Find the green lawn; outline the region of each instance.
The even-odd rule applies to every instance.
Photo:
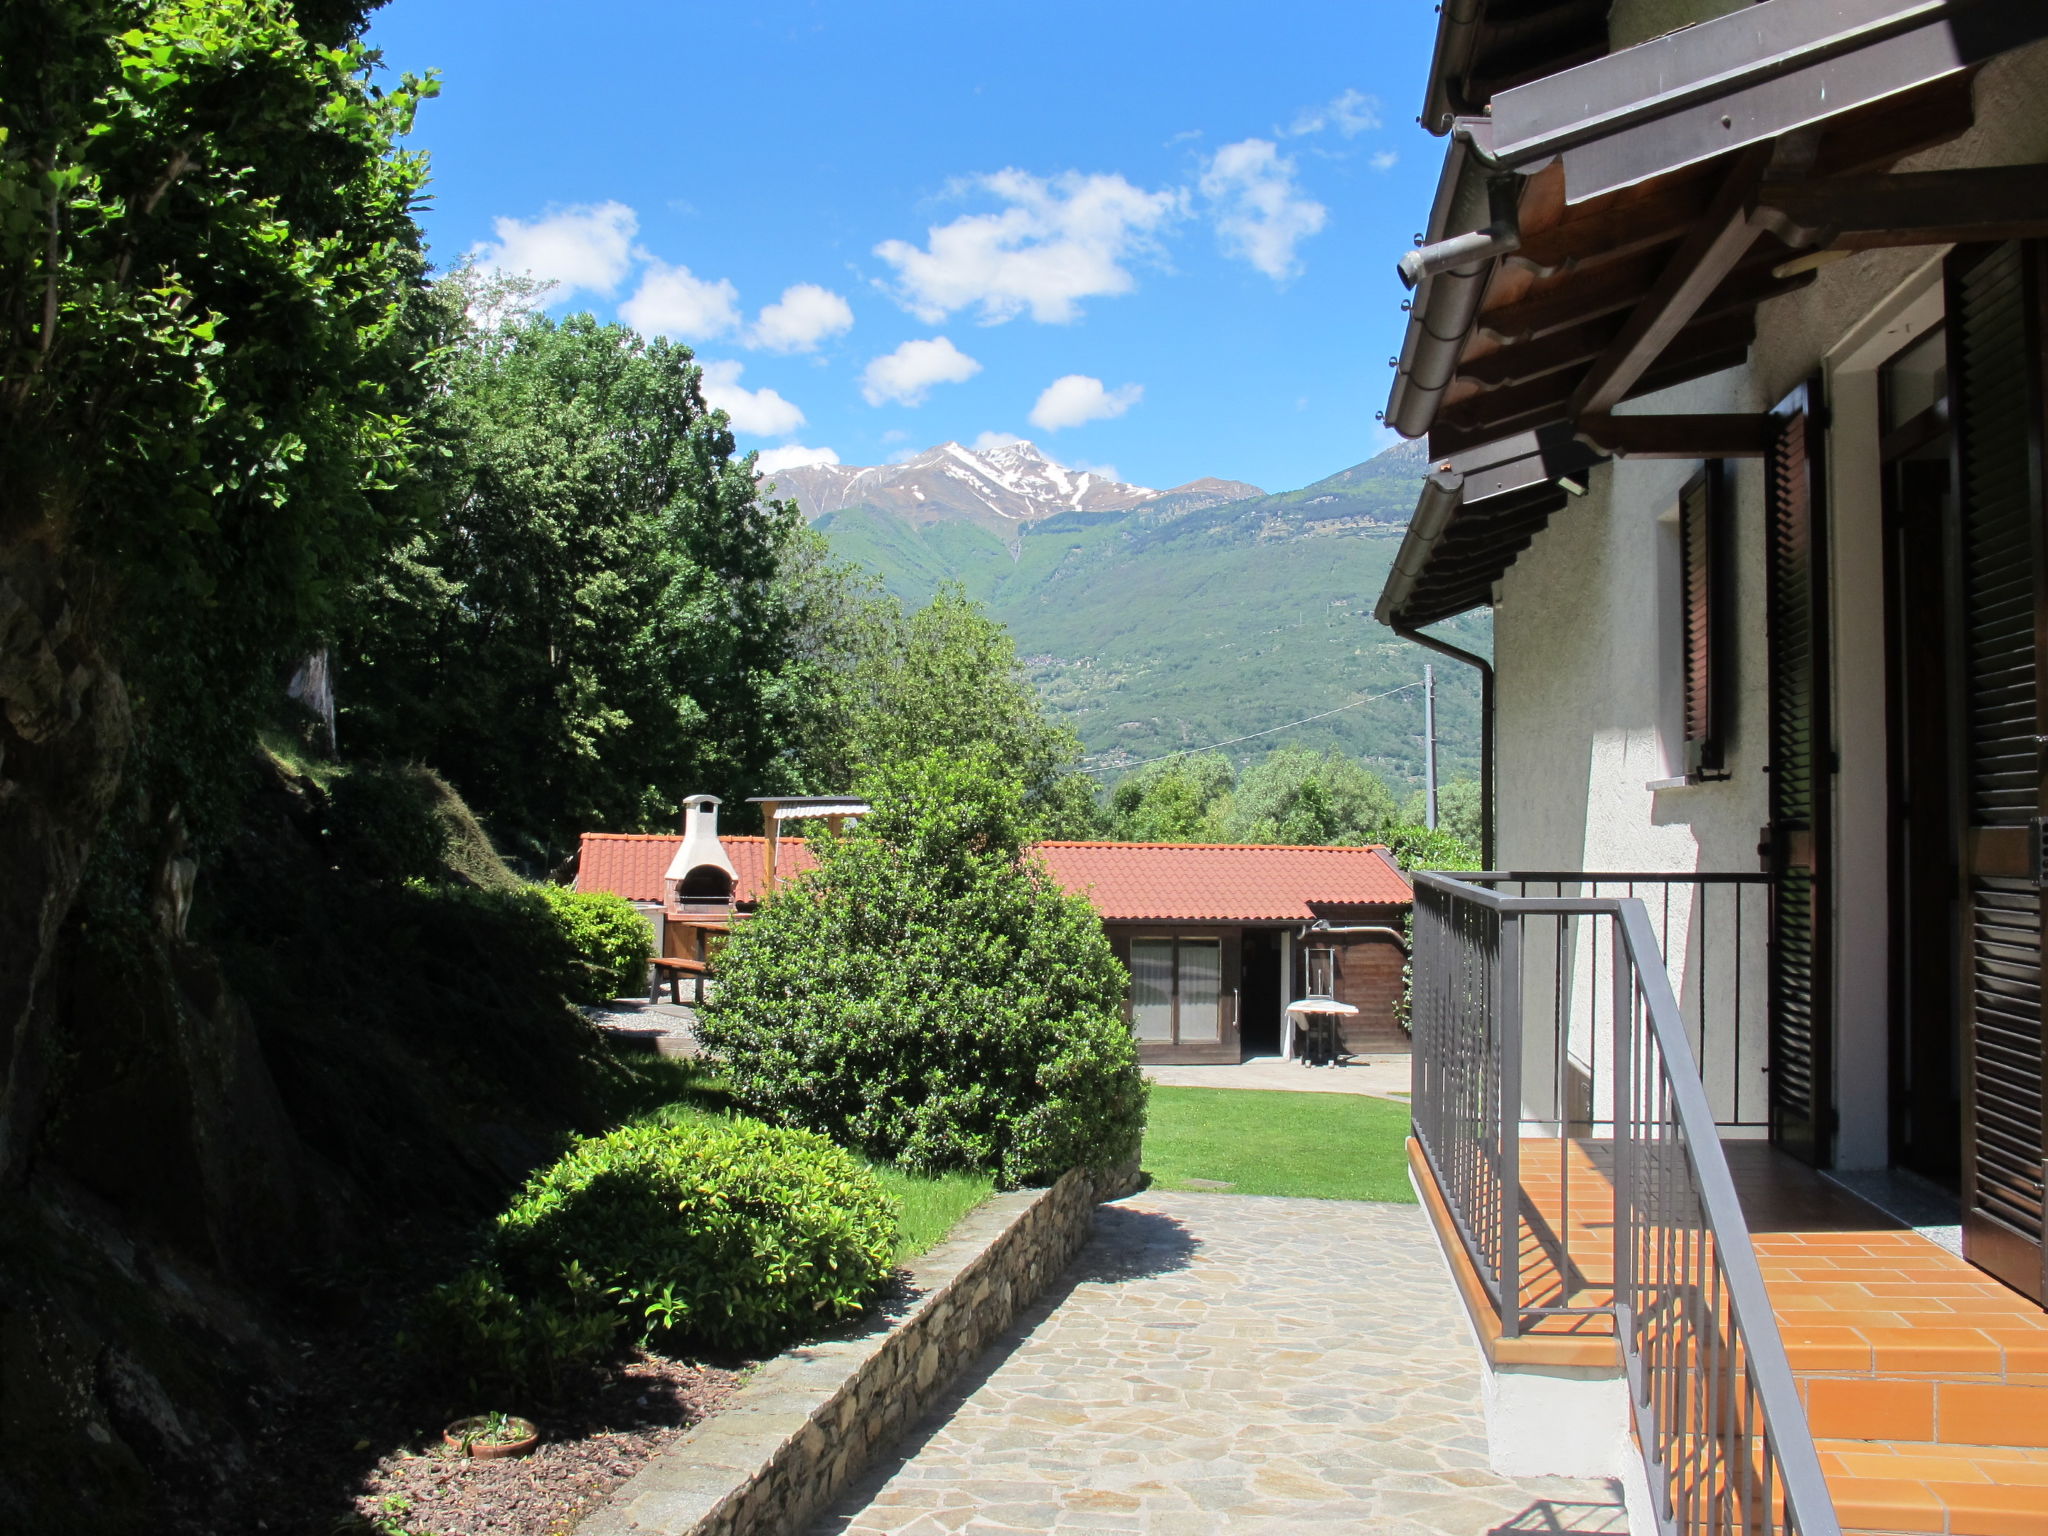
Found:
[[[943,1240],[958,1221],[993,1194],[993,1180],[984,1174],[950,1173],[928,1178],[912,1175],[888,1164],[871,1164],[885,1190],[896,1198],[902,1207],[895,1261],[901,1264],[919,1256]]]
[[[1172,1190],[1228,1188],[1232,1193],[1415,1203],[1407,1174],[1405,1144],[1411,1122],[1407,1106],[1357,1094],[1152,1086],[1142,1162],[1155,1187]]]

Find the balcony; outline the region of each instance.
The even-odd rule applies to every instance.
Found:
[[[1765,992],[1768,886],[1749,876],[1419,876],[1416,884],[1413,1169],[1493,1372],[1618,1382],[1654,1523],[1665,1532],[2048,1532],[2048,1318],[2037,1306],[1761,1139],[1768,1116]]]

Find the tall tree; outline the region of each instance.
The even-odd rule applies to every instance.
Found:
[[[1110,835],[1120,840],[1140,842],[1211,842],[1224,840],[1222,817],[1226,802],[1237,778],[1227,756],[1214,751],[1173,757],[1141,767],[1118,782],[1110,794],[1107,815]]]
[[[450,778],[499,835],[544,860],[566,851],[581,830],[665,827],[688,792],[748,795],[780,788],[792,768],[782,760],[802,698],[794,639],[797,615],[779,574],[800,533],[793,506],[758,500],[750,457],[737,456],[725,416],[705,408],[691,351],[577,314],[558,323],[465,274],[450,285],[466,313],[437,424],[448,447],[430,520],[379,570],[341,655],[342,730],[358,749],[426,759]]]
[[[1368,768],[1334,749],[1321,754],[1305,748],[1277,748],[1245,769],[1223,815],[1225,833],[1233,841],[1245,842],[1356,845],[1383,840],[1386,829],[1400,820],[1393,796],[1385,782]]]
[[[1018,663],[1014,643],[1006,628],[955,585],[942,586],[927,606],[906,615],[894,599],[856,585],[840,588],[853,596],[828,614],[833,633],[816,647],[824,672],[815,685],[818,714],[809,751],[809,775],[823,788],[850,783],[859,773],[917,759],[934,750],[990,749],[1024,784],[1025,802],[1047,836],[1089,836],[1097,830],[1093,788],[1071,772],[1081,750],[1076,736],[1051,720],[1037,691]]]

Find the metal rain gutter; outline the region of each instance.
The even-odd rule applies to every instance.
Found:
[[[1529,173],[1563,155],[1569,203],[1575,203],[1784,134],[1975,66],[2000,53],[2048,36],[2048,7],[2035,0],[1767,0],[1499,93],[1491,104],[1497,154],[1504,165]]]
[[[1420,125],[1432,135],[1441,136],[1449,131],[1458,112],[1468,109],[1465,103],[1452,97],[1449,82],[1469,70],[1477,45],[1479,25],[1486,0],[1445,0],[1439,20]]]
[[[1519,178],[1502,177],[1489,149],[1491,126],[1485,119],[1459,119],[1453,131],[1424,243],[1400,261],[1402,280],[1416,291],[1409,305],[1409,321],[1384,421],[1406,439],[1427,433],[1456,369],[1499,256],[1519,247],[1518,209]]]

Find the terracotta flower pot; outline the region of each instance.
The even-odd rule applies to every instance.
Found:
[[[444,1431],[444,1445],[455,1454],[484,1459],[517,1456],[532,1452],[538,1441],[538,1430],[531,1421],[516,1416],[484,1414],[472,1416],[454,1421]],[[500,1435],[512,1438],[484,1438],[496,1419]]]

